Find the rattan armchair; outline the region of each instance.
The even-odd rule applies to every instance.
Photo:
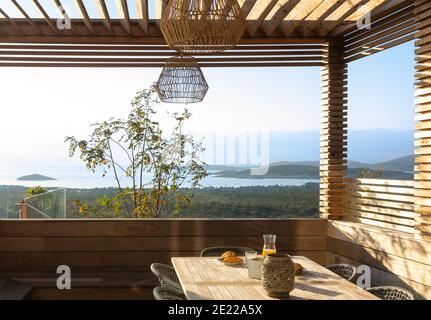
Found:
[[[220,247],[212,247],[206,248],[202,250],[200,256],[203,257],[212,257],[221,256],[224,252],[228,251],[232,251],[236,253],[239,256],[245,256],[245,252],[248,251],[255,251],[255,249],[246,247],[223,246],[222,246],[218,246]]]
[[[373,294],[383,300],[415,300],[414,296],[412,293],[405,289],[399,287],[391,286],[381,286],[377,287],[373,287],[366,289],[369,292]]]
[[[326,268],[340,276],[345,279],[349,281],[353,281],[355,277],[356,273],[356,267],[352,265],[348,264],[330,264],[332,265],[327,265]]]
[[[173,291],[167,288],[162,286],[158,286],[153,289],[153,295],[155,300],[186,300],[184,296],[175,291]]]
[[[177,275],[174,268],[168,265],[160,263],[152,263],[150,267],[152,272],[158,279],[161,285],[162,286],[180,295],[184,295],[181,285],[179,282]]]

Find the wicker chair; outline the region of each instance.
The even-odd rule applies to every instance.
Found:
[[[158,279],[161,285],[162,286],[180,295],[184,295],[183,291],[174,268],[168,265],[160,263],[152,263],[150,267],[152,272]]]
[[[212,247],[206,248],[202,250],[200,256],[203,257],[212,257],[221,256],[224,252],[228,251],[232,251],[236,253],[239,256],[245,256],[245,252],[248,251],[254,251],[256,250],[251,248],[245,247],[241,247],[225,246],[222,246],[218,247]]]
[[[414,296],[412,293],[405,289],[399,287],[391,286],[381,286],[379,287],[373,287],[366,289],[369,292],[383,300],[415,300]]]
[[[356,267],[352,265],[348,264],[333,264],[331,265],[327,265],[326,268],[340,276],[345,279],[349,281],[353,281],[356,275]]]
[[[173,291],[167,288],[162,286],[158,286],[153,289],[153,295],[155,300],[186,300],[184,296],[180,294],[179,294],[175,291]]]

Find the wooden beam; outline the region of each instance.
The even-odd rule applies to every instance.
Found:
[[[57,34],[59,30],[58,29],[51,20],[49,16],[46,12],[45,10],[38,0],[33,0],[33,2],[38,9],[53,32]]]
[[[342,5],[346,0],[325,0],[303,20],[302,24],[298,27],[303,36],[310,36],[316,28],[319,28],[320,24],[324,20]]]
[[[393,12],[397,11],[398,5],[401,9],[404,7],[409,5],[409,1],[410,2],[415,0],[398,0],[394,1],[388,0],[384,0],[381,5],[375,6],[371,11],[371,25],[374,21],[378,20],[385,11]],[[331,36],[336,37],[340,36],[346,33],[353,31],[357,27],[356,18],[354,22],[353,22],[338,26],[338,27],[331,31]],[[352,19],[352,16],[356,14],[355,12],[346,20]],[[357,12],[358,14],[363,10],[358,10]],[[378,1],[382,1],[382,0],[375,0]],[[367,5],[370,6],[369,2]],[[402,2],[402,6],[400,5]]]
[[[112,24],[108,10],[106,4],[104,0],[95,0],[97,8],[101,17],[103,24],[108,31],[111,35],[114,35]]]
[[[257,0],[238,0],[238,4],[239,4],[243,13],[245,17],[247,17],[250,11],[251,11]]]
[[[23,34],[23,32],[20,26],[16,23],[15,19],[10,18],[8,14],[2,9],[0,7],[0,13],[14,28],[19,34]]]
[[[160,21],[162,17],[163,12],[165,8],[168,3],[168,0],[155,0],[156,2],[156,22],[157,27],[160,29]]]
[[[406,22],[388,29],[380,34],[376,34],[361,41],[355,43],[345,49],[345,59],[356,54],[369,51],[371,49],[379,49],[380,46],[391,41],[396,40],[414,33],[415,29],[414,22],[408,20]]]
[[[388,15],[388,13],[392,13],[405,8],[414,2],[414,0],[386,0],[380,5],[378,5],[372,9],[371,14],[371,22],[372,24],[376,21]],[[348,24],[341,25],[335,28],[330,34],[333,37],[337,37],[354,31],[357,27],[356,21]]]
[[[109,36],[103,35],[105,28],[102,24],[98,25],[94,24],[95,29],[100,36],[55,36],[43,36],[35,34],[27,35],[9,35],[9,32],[4,35],[0,35],[0,42],[7,43],[41,43],[64,44],[136,44],[167,45],[162,35],[158,35],[143,37],[115,36]],[[261,45],[264,44],[270,45],[279,44],[324,44],[327,42],[327,38],[307,37],[308,38],[294,37],[280,37],[272,38],[258,36],[250,37],[246,35],[240,40],[240,44],[257,44]],[[75,26],[79,25],[85,28],[84,22],[74,21]],[[0,20],[0,27],[4,28],[9,25],[6,21],[2,24]]]
[[[415,0],[415,20],[416,24],[415,43],[416,48],[415,53],[416,57],[415,74],[415,110],[416,114],[415,119],[415,172],[414,179],[415,211],[416,215],[415,220],[415,234],[418,239],[431,241],[431,202],[430,198],[431,192],[431,176],[428,169],[424,165],[424,163],[431,163],[431,156],[428,150],[431,146],[431,126],[430,128],[431,119],[430,115],[431,109],[431,65],[429,62],[429,52],[431,52],[431,32],[429,27],[431,26],[431,12],[428,1]]]
[[[318,6],[322,4],[325,0],[310,0],[305,2],[301,2],[287,15],[281,23],[279,27],[284,36],[288,36],[295,31],[298,26],[303,22],[305,18],[311,14]]]
[[[278,0],[257,0],[257,1],[250,12],[247,17],[247,24],[246,29],[249,35],[254,35],[261,25],[264,20],[271,11],[276,4],[277,4]]]
[[[276,4],[263,22],[261,27],[266,35],[269,36],[276,30],[286,16],[299,4],[300,0],[282,0]]]
[[[33,21],[32,19],[27,13],[16,0],[10,0],[21,13],[25,18],[28,23],[36,33],[42,34],[42,33],[38,27]]]
[[[83,0],[76,0],[75,4],[76,4],[78,10],[84,22],[84,23],[90,32],[94,35],[95,35],[95,32],[90,18],[87,10],[84,3],[83,4]]]
[[[1,56],[0,61],[29,62],[106,62],[158,62],[162,63],[166,62],[166,57],[137,57],[139,58],[131,57],[87,57],[48,57],[28,56],[24,57],[8,56]],[[197,57],[195,61],[202,62],[320,62],[321,58],[320,56],[291,57],[287,56],[282,57],[278,56],[274,57],[269,56],[267,57],[255,57],[251,56],[249,57]]]
[[[339,8],[325,19],[321,24],[319,32],[320,36],[327,36],[331,31],[344,22],[345,19],[351,15],[361,6],[369,0],[348,0],[339,7]]]
[[[53,0],[54,3],[62,16],[65,15],[66,15],[71,19],[69,14],[66,12],[66,8],[63,5],[60,0]],[[70,30],[71,30],[73,34],[77,35],[78,33],[74,27],[71,20],[70,22],[71,26]]]
[[[149,35],[149,23],[148,4],[148,0],[135,0],[136,4],[136,8],[137,14],[138,23],[145,35]]]
[[[358,8],[356,11],[346,18],[346,21],[352,21],[356,22],[357,20],[362,18],[365,14],[370,13],[374,10],[377,9],[385,4],[391,0],[368,0],[367,2],[362,5],[362,7]]]
[[[401,44],[414,39],[415,33],[415,28],[414,9],[412,6],[402,7],[402,9],[393,14],[391,13],[376,18],[376,20],[372,21],[371,28],[372,29],[358,30],[351,32],[346,36],[344,37],[345,49],[345,61],[350,62],[382,51]]]
[[[123,51],[100,51],[102,50],[89,51],[67,50],[67,47],[63,46],[55,50],[47,50],[43,51],[39,50],[14,50],[0,51],[0,55],[11,56],[86,56],[138,56],[142,57],[147,56],[163,56],[165,57],[173,55],[180,55],[176,51],[174,54],[171,50],[161,51],[149,51],[145,50],[139,51],[127,51],[127,48],[118,49]],[[232,52],[230,51],[226,51],[216,55],[217,56],[263,56],[302,56],[311,57],[311,60],[315,60],[317,56],[322,56],[323,51],[319,50],[287,50],[251,51],[245,50]],[[206,53],[196,53],[195,56],[211,56]]]
[[[166,45],[128,45],[124,46],[114,45],[100,45],[96,44],[92,45],[71,45],[67,44],[65,45],[59,44],[55,45],[35,44],[0,44],[0,50],[48,50],[64,50],[66,49],[72,51],[115,51],[165,51],[170,52],[170,54],[177,52],[172,50]],[[248,46],[238,45],[226,52],[245,51],[275,50],[279,51],[286,50],[288,53],[291,50],[318,50],[323,53],[324,46],[319,44],[315,45],[279,45],[275,46],[271,45],[246,45]]]
[[[87,67],[96,68],[159,68],[164,67],[165,63],[79,63],[42,63],[38,62],[34,63],[30,62],[16,62],[6,63],[0,62],[0,67],[39,67],[72,68],[83,68]],[[323,64],[319,62],[302,62],[294,63],[290,62],[248,63],[240,63],[201,63],[199,66],[204,68],[211,67],[235,68],[242,67],[252,68],[261,67],[319,67]]]
[[[331,40],[328,45],[326,57],[324,59],[324,65],[321,70],[321,124],[320,145],[321,149],[320,156],[320,213],[321,217],[329,219],[341,219],[346,216],[345,207],[345,186],[344,177],[346,172],[347,158],[347,118],[346,114],[347,108],[347,65],[343,62],[344,50],[341,40],[335,41]]]
[[[128,35],[132,35],[132,31],[130,17],[127,1],[128,0],[116,0],[117,9],[119,13],[120,19],[120,23],[121,25],[126,31]]]
[[[414,22],[414,6],[407,6],[393,14],[391,13],[387,14],[383,13],[375,16],[375,17],[371,22],[371,29],[359,30],[355,26],[354,30],[348,30],[349,35],[344,36],[346,46],[351,46],[352,44],[376,34],[390,30],[394,26],[402,24],[410,20]]]

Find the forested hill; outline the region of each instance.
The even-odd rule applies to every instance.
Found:
[[[268,169],[267,175],[252,175],[250,169],[230,170],[225,170],[214,173],[215,176],[220,177],[238,178],[247,179],[266,179],[270,178],[275,179],[281,178],[302,179],[319,179],[319,167],[310,165],[279,164],[277,165],[271,165]],[[371,174],[386,179],[397,179],[406,180],[413,179],[413,173],[400,171],[390,170],[369,169]],[[357,177],[365,168],[349,168],[347,174],[348,177]]]

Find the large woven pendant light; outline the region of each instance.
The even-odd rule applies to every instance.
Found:
[[[239,5],[237,0],[170,0],[163,12],[160,24],[160,27],[166,41],[170,48],[185,53],[211,53],[220,52],[235,47],[240,40],[245,29],[245,18]]]
[[[190,56],[182,56],[180,57],[173,57],[168,59],[161,73],[155,88],[158,95],[161,101],[169,103],[181,103],[185,104],[201,102],[205,96],[208,90],[208,86],[202,71],[195,58]]]

